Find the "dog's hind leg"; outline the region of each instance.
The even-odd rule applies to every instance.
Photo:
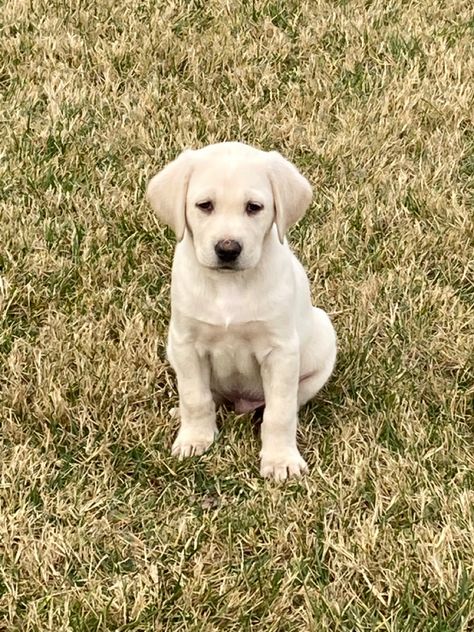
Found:
[[[337,344],[335,331],[328,315],[321,309],[313,307],[313,323],[310,335],[301,351],[301,375],[298,390],[298,407],[300,408],[316,395],[328,380],[334,368],[337,350]]]

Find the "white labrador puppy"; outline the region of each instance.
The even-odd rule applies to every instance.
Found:
[[[301,218],[311,202],[312,191],[308,182],[293,165],[276,152],[265,152],[237,142],[229,142],[186,151],[151,179],[147,192],[148,199],[160,218],[174,230],[178,241],[173,262],[171,296],[172,310],[167,351],[169,360],[176,373],[178,383],[180,428],[171,452],[181,458],[201,454],[211,445],[217,432],[215,405],[230,401],[238,414],[265,405],[261,430],[261,475],[281,480],[308,470],[296,444],[297,410],[320,390],[332,372],[336,356],[336,335],[326,312],[312,306],[308,281],[302,266],[291,251],[285,238],[287,228]]]

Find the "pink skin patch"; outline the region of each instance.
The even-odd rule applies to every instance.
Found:
[[[243,414],[247,413],[252,412],[265,404],[265,400],[250,400],[242,398],[234,399],[232,401],[234,409],[237,414]]]
[[[235,393],[225,397],[233,406],[236,413],[241,414],[252,412],[258,408],[265,405],[265,400],[261,399],[253,399],[247,398],[242,394]],[[304,374],[304,375],[300,377],[299,383],[313,376],[314,372]]]

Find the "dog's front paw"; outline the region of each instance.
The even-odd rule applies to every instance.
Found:
[[[266,451],[261,453],[261,459],[260,472],[263,477],[273,479],[279,481],[285,480],[289,477],[299,477],[308,472],[308,466],[295,447],[287,450],[271,451]]]
[[[177,457],[181,460],[187,457],[202,455],[210,446],[213,443],[216,432],[212,431],[206,431],[186,430],[180,429],[172,447],[172,455]]]

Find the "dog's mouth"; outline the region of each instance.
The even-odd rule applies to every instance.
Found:
[[[234,271],[238,270],[237,266],[233,265],[225,264],[221,264],[216,267],[217,270],[230,271]]]
[[[248,264],[248,262],[239,260],[235,261],[223,261],[213,260],[209,261],[203,260],[198,259],[199,263],[208,270],[216,272],[225,273],[231,273],[244,272],[254,267],[254,266]]]
[[[223,264],[210,265],[206,265],[205,267],[211,270],[219,272],[234,272],[241,271],[241,267],[240,269],[237,265],[227,264],[223,263]]]

